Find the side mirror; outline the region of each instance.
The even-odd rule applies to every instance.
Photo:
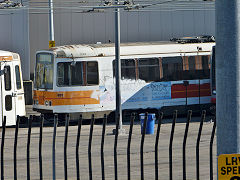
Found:
[[[5,68],[2,70],[0,70],[0,76],[1,76],[7,73],[7,69]]]
[[[71,66],[75,67],[76,65],[76,61],[72,61],[71,64]]]

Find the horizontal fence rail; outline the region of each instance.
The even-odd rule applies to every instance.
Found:
[[[112,121],[109,123],[106,113],[101,120],[96,119],[93,114],[90,120],[84,120],[81,114],[76,123],[71,122],[69,113],[65,117],[64,131],[58,123],[58,114],[54,115],[53,124],[49,125],[45,124],[46,117],[42,115],[40,117],[30,116],[27,122],[27,134],[20,133],[25,126],[21,127],[21,118],[17,117],[13,142],[13,179],[16,180],[20,177],[20,170],[24,168],[16,164],[22,163],[18,160],[17,153],[21,155],[25,143],[26,145],[26,159],[27,163],[26,172],[26,179],[39,179],[58,179],[58,173],[63,172],[62,176],[65,180],[74,178],[78,180],[83,179],[100,179],[105,180],[107,176],[113,179],[125,179],[129,180],[134,179],[149,179],[149,165],[153,166],[151,178],[156,180],[161,179],[174,179],[175,172],[174,165],[175,162],[174,157],[174,143],[176,138],[176,129],[183,123],[182,134],[182,150],[180,147],[182,162],[182,180],[188,179],[188,174],[192,169],[187,166],[188,159],[187,149],[188,140],[194,141],[189,134],[191,127],[191,123],[195,123],[198,127],[195,129],[196,135],[195,145],[196,171],[194,171],[196,179],[201,179],[200,166],[200,156],[209,156],[209,179],[213,180],[216,175],[214,169],[214,158],[216,161],[216,152],[214,152],[214,141],[216,125],[216,118],[213,116],[213,124],[209,133],[209,154],[200,154],[202,133],[204,129],[204,122],[206,122],[206,110],[202,111],[199,121],[192,122],[192,111],[190,110],[180,123],[176,110],[173,113],[172,119],[165,122],[164,114],[160,112],[156,114],[155,130],[155,134],[147,134],[147,130],[150,126],[148,116],[150,113],[145,112],[143,123],[140,123],[139,118],[137,113],[132,113],[128,122],[123,126],[129,129],[128,133],[122,135],[118,134],[119,124],[117,120],[114,128]],[[4,116],[1,131],[1,179],[10,179],[6,175],[6,167],[5,162],[6,156],[6,152],[5,148],[8,143],[9,138],[5,138],[8,131],[6,127],[6,118]],[[44,133],[52,137],[51,146],[49,150],[53,153],[48,154],[44,153],[44,140],[45,138]],[[37,153],[38,165],[38,175],[31,173],[33,167],[36,163],[31,162],[30,153],[34,160]],[[160,165],[168,163],[168,177],[166,177],[166,171],[162,173]],[[44,166],[46,160],[53,161],[47,172]],[[165,141],[160,137],[167,137],[165,132],[168,132],[169,138],[168,144],[162,145]],[[95,128],[99,128],[101,126],[101,133],[95,136]],[[169,150],[166,155],[167,161],[162,156],[164,149]],[[36,137],[38,140],[38,149],[34,148]],[[122,146],[118,146],[124,141],[126,145],[124,152]],[[59,149],[61,138],[63,142],[63,150]],[[108,132],[110,127],[115,129],[114,134]],[[99,166],[94,160],[99,157]],[[39,126],[39,131],[31,132]],[[62,161],[58,155],[62,151]],[[49,133],[49,126],[54,128]],[[99,173],[95,172],[97,167],[99,167]],[[168,131],[162,130],[168,126]],[[70,154],[73,148],[75,153]],[[32,152],[33,149],[39,152]],[[153,163],[146,163],[146,160]],[[122,172],[122,168],[127,169]],[[63,167],[60,171],[59,166]],[[150,159],[149,153],[152,154]],[[74,144],[72,142],[75,137]],[[26,139],[26,143],[22,142]],[[136,143],[139,145],[137,149]],[[134,161],[130,160],[134,157]],[[151,145],[148,144],[151,140]],[[148,177],[146,172],[148,170]],[[89,129],[84,128],[89,127]]]

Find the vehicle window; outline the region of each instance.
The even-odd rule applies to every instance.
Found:
[[[122,59],[121,62],[121,78],[124,79],[134,79],[134,80],[136,79],[136,75],[135,60],[133,59]]]
[[[196,56],[195,61],[195,77],[196,75],[195,79],[206,79],[210,78],[209,58],[208,56]]]
[[[98,67],[98,63],[96,62],[87,62],[87,74],[86,72],[87,76],[87,85],[95,85],[99,84],[99,78]]]
[[[5,98],[5,110],[8,111],[12,110],[12,96],[10,95],[6,95]]]
[[[35,88],[48,89],[53,89],[53,56],[52,54],[44,53],[38,53],[36,56],[37,62],[36,60],[35,77],[35,85],[34,83]]]
[[[210,64],[210,61],[209,63],[210,59],[209,56],[201,56],[202,60],[202,65],[203,71],[202,69],[202,74],[201,78],[203,79],[207,79],[210,78],[210,66],[209,68]]]
[[[81,62],[62,62],[57,64],[57,82],[58,86],[68,86],[83,85],[83,63]]]
[[[8,91],[12,90],[11,89],[11,73],[10,66],[6,66],[4,67],[6,71],[4,75],[5,90]]]
[[[216,67],[215,62],[215,46],[213,47],[212,56],[211,64],[212,64],[211,70],[211,74],[212,78],[211,77],[212,83],[212,88],[214,88],[215,90],[216,86],[216,78],[215,80],[216,74],[215,75],[216,71],[216,69],[215,65]]]
[[[183,80],[190,80],[199,79],[198,76],[198,74],[195,68],[196,64],[195,66],[195,60],[196,56],[189,56],[187,57],[188,56],[184,57],[183,66],[184,67],[183,72]]]
[[[178,56],[174,57],[163,57],[162,59],[163,73],[163,77],[164,81],[172,81],[183,80],[183,62],[182,57]]]
[[[184,57],[185,59],[184,64],[183,79],[186,80],[202,79],[206,79],[210,78],[210,70],[209,65],[210,67],[209,58],[208,56],[190,56],[188,57]],[[186,63],[186,58],[189,61],[187,62]],[[186,68],[186,67],[188,63],[188,68]]]
[[[196,56],[195,61],[195,69],[198,70],[202,70],[202,60],[201,56]]]
[[[147,82],[156,81],[160,81],[160,75],[159,62],[159,58],[142,58],[138,60],[139,79],[145,80]]]
[[[16,81],[16,85],[17,89],[21,89],[21,84],[20,71],[19,65],[16,65],[15,68]]]
[[[134,79],[135,81],[136,77],[136,73],[135,60],[133,59],[121,59],[121,79]],[[115,78],[115,62],[116,62],[114,59],[113,64],[113,74]]]

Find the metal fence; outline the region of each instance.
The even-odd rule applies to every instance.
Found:
[[[150,137],[155,139],[154,152],[154,175],[152,175],[152,179],[158,180],[159,179],[168,179],[172,180],[174,171],[173,166],[173,143],[177,118],[177,111],[175,111],[172,118],[170,136],[168,150],[168,157],[169,177],[162,177],[159,171],[159,165],[161,164],[161,160],[159,160],[159,143],[161,127],[163,120],[163,113],[159,113],[156,125],[156,133]],[[132,174],[131,149],[133,133],[134,122],[136,119],[136,114],[132,114],[129,123],[129,131],[127,134],[127,147],[126,151],[127,163],[126,161],[127,169],[127,180],[136,179]],[[184,135],[182,143],[182,175],[179,179],[187,180],[186,150],[187,139],[189,136],[189,127],[192,116],[192,111],[188,111],[187,118],[186,116]],[[96,145],[100,146],[101,178],[103,180],[107,179],[106,174],[110,171],[106,170],[104,155],[105,149],[105,141],[107,121],[107,116],[104,115],[102,122],[101,142],[94,145],[94,149]],[[81,133],[83,120],[82,116],[80,115],[77,126],[76,137],[76,142],[74,147],[70,147],[75,149],[75,179],[80,180],[80,163],[81,163],[79,154],[80,150]],[[200,180],[200,145],[203,126],[206,116],[206,111],[202,111],[201,118],[200,118],[195,149],[196,163],[195,179]],[[141,180],[150,179],[145,177],[144,149],[146,132],[147,114],[146,114],[142,128],[142,132],[140,136],[140,140],[139,155],[140,155],[139,170]],[[95,121],[94,114],[91,118],[87,152],[88,158],[88,176],[89,180],[94,179],[93,173],[94,173],[92,160],[93,136]],[[44,116],[41,116],[39,121],[38,156],[39,179],[44,179],[43,162],[42,153],[43,149],[42,145],[44,124]],[[58,123],[58,116],[54,115],[54,120],[52,140],[52,150],[51,148],[52,156],[52,177],[47,177],[53,179],[57,179],[56,164],[57,163],[56,156],[56,142]],[[26,156],[27,169],[26,167],[27,180],[31,180],[31,164],[30,166],[31,141],[32,121],[37,117],[31,116],[28,120]],[[64,179],[67,180],[69,167],[68,166],[68,147],[69,125],[70,117],[66,114],[65,126],[63,163],[64,169]],[[213,158],[216,159],[213,155],[213,147],[216,125],[216,121],[214,119],[209,142],[209,174],[210,180],[213,180],[214,176],[214,171]],[[17,156],[18,150],[18,136],[20,120],[19,116],[15,128],[13,159],[13,165],[14,179],[22,179],[18,177],[18,160]],[[4,149],[7,138],[5,137],[6,129],[6,118],[4,117],[2,129],[1,144],[1,179],[10,179],[4,175],[4,171],[6,168],[5,164]],[[114,173],[113,179],[117,180],[119,179],[118,156],[118,142],[119,136],[118,131],[115,130],[113,147],[114,147],[113,159]],[[119,129],[119,125],[117,122],[115,129]]]

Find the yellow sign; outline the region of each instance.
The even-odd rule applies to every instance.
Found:
[[[49,48],[55,47],[55,41],[49,41]]]
[[[223,154],[218,157],[218,180],[240,180],[240,154]]]

